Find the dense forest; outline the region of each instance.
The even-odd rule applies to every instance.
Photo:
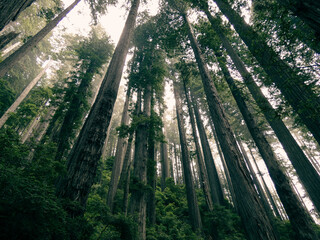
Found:
[[[320,2],[312,0],[158,0],[0,0],[0,239],[118,240],[320,240]],[[124,26],[116,43],[107,32],[110,26],[118,26],[116,20],[105,23],[103,19],[114,11],[123,12]],[[66,21],[70,14],[77,13],[80,18],[90,17],[84,31],[76,32]]]

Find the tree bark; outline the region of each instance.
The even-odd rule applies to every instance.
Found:
[[[254,240],[259,239],[263,240],[276,239],[276,236],[264,209],[254,188],[252,181],[246,168],[240,151],[238,148],[228,121],[217,92],[210,75],[207,67],[204,62],[199,46],[194,36],[190,25],[185,14],[181,15],[186,23],[189,38],[197,62],[211,115],[215,125],[218,137],[230,174],[234,188],[236,197],[236,203],[240,217],[244,223],[245,229],[250,240]]]
[[[298,114],[300,118],[307,127],[319,144],[320,144],[320,98],[313,92],[314,91],[303,82],[309,79],[302,79],[294,70],[290,68],[288,64],[281,60],[271,47],[269,47],[262,37],[251,28],[240,16],[240,15],[233,10],[230,5],[223,0],[215,0],[222,13],[227,17],[258,62],[278,88],[296,113]],[[204,10],[211,23],[213,19],[207,7],[202,9]]]
[[[190,102],[190,97],[187,91],[186,85],[184,81],[184,87],[187,103],[190,119],[191,126],[192,128],[192,132],[196,148],[196,154],[197,156],[200,173],[201,179],[202,180],[201,185],[205,198],[208,209],[211,211],[213,210],[213,202],[211,196],[209,182],[204,161],[204,159],[201,147],[200,148],[199,140],[196,127],[196,122],[193,109]]]
[[[139,239],[144,240],[146,239],[146,211],[147,183],[147,175],[148,153],[148,130],[150,126],[148,121],[142,121],[136,128],[135,146],[134,163],[133,168],[132,183],[133,187],[131,190],[132,194],[131,195],[130,212],[131,216],[134,216],[136,223],[137,221],[138,229]],[[151,86],[149,85],[146,89],[144,93],[144,102],[143,113],[137,114],[146,119],[150,119],[151,113]]]
[[[202,230],[202,224],[196,195],[191,171],[189,154],[187,146],[186,134],[184,128],[185,124],[184,122],[182,108],[180,98],[180,94],[177,88],[176,83],[174,83],[174,94],[176,105],[176,112],[178,125],[180,142],[182,154],[182,161],[186,191],[188,206],[189,214],[189,218],[192,227],[194,231]]]
[[[55,18],[51,21],[41,30],[24,44],[21,47],[0,63],[0,78],[4,76],[16,63],[28,53],[45,37],[50,33],[53,28],[57,26],[60,21],[82,0],[75,0],[70,6],[63,11]]]
[[[161,142],[160,145],[161,166],[161,189],[163,192],[166,187],[166,179],[170,177],[170,166],[168,156],[168,147],[166,142]],[[162,131],[164,135],[164,130],[162,130]]]
[[[273,108],[255,82],[251,74],[249,73],[244,64],[220,29],[218,25],[214,24],[214,21],[210,21],[222,42],[222,43],[228,54],[231,58],[249,90],[276,135],[283,147],[295,169],[301,181],[318,211],[320,211],[320,193],[319,189],[320,183],[320,176],[314,168],[293,137],[288,129],[283,122],[280,117]]]
[[[103,147],[111,117],[119,86],[126,57],[129,47],[134,28],[140,1],[141,0],[135,0],[132,4],[126,23],[110,63],[106,74],[101,85],[97,98],[91,109],[88,117],[69,156],[67,172],[66,176],[61,179],[57,188],[57,196],[74,200],[79,201],[82,206],[85,206],[89,192],[96,174],[98,162],[101,156]]]
[[[23,91],[20,95],[15,101],[8,109],[3,115],[0,119],[0,127],[1,129],[10,116],[10,113],[14,112],[21,103],[27,96],[29,93],[42,77],[50,66],[51,62],[49,61],[45,66],[41,72],[33,79]]]
[[[1,0],[0,5],[0,31],[9,23],[12,21],[16,20],[20,13],[32,4],[35,0]]]
[[[200,138],[203,152],[204,156],[204,160],[206,164],[206,166],[210,187],[212,199],[214,204],[221,205],[223,205],[224,201],[224,199],[222,189],[218,175],[217,169],[215,165],[214,161],[210,147],[205,130],[202,120],[200,116],[199,108],[195,99],[193,95],[192,100],[192,102],[195,115],[196,119],[196,123],[198,128]]]
[[[10,32],[6,34],[0,36],[0,50],[2,49],[14,39],[21,33],[17,33],[12,31],[13,32]]]
[[[128,139],[119,136],[117,144],[116,152],[113,164],[111,178],[107,195],[107,199],[106,202],[108,207],[110,208],[111,212],[113,212],[114,198],[115,195],[118,187],[118,183],[121,172],[122,171],[124,155],[126,152],[128,141]],[[126,125],[128,125],[129,121],[128,111],[129,107],[130,96],[131,90],[129,85],[127,90],[126,97],[126,98],[123,109],[121,122],[121,126]]]

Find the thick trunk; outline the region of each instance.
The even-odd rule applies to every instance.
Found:
[[[192,132],[196,148],[196,154],[197,156],[200,173],[201,178],[202,182],[201,181],[201,186],[203,190],[206,201],[207,206],[210,211],[214,210],[213,209],[213,202],[211,196],[209,182],[204,161],[204,159],[201,147],[200,148],[199,140],[196,127],[196,122],[193,109],[191,106],[190,99],[185,83],[184,82],[184,87],[187,103],[190,119],[191,126],[192,128]]]
[[[15,32],[11,32],[4,35],[1,35],[0,38],[0,50],[2,49],[14,39],[20,34]]]
[[[2,30],[10,21],[14,21],[22,11],[32,4],[35,0],[1,0],[0,5],[0,30]]]
[[[127,145],[128,143],[127,138],[125,138],[119,137],[118,139],[115,157],[114,160],[112,169],[112,173],[107,196],[107,204],[111,211],[112,213],[113,209],[114,197],[117,191],[119,178],[122,170],[123,164],[124,155],[126,152]],[[128,113],[129,106],[130,94],[131,91],[129,85],[127,90],[126,97],[126,98],[123,109],[121,122],[121,126],[124,125],[128,125],[129,120]]]
[[[174,94],[176,105],[176,112],[178,125],[180,142],[182,154],[182,161],[184,177],[186,188],[187,201],[188,203],[189,217],[192,227],[194,231],[201,230],[202,228],[202,224],[196,195],[191,173],[189,153],[188,151],[187,144],[185,129],[184,128],[185,126],[180,98],[180,95],[178,91],[177,87],[174,82]]]
[[[79,201],[81,205],[85,205],[91,187],[96,173],[98,162],[101,156],[104,143],[107,131],[113,111],[114,104],[116,99],[119,86],[126,57],[129,47],[134,28],[140,0],[135,0],[132,4],[125,26],[110,63],[108,69],[101,86],[96,100],[73,148],[68,159],[68,168],[66,176],[61,180],[57,188],[57,196]]]
[[[308,25],[315,31],[318,38],[320,37],[320,4],[318,1],[310,0],[303,0],[305,1],[299,0],[277,0],[278,2],[293,12],[293,14],[300,18],[302,20]]]
[[[244,64],[234,50],[230,43],[216,24],[214,25],[214,27],[224,47],[231,58],[253,97],[269,123],[283,147],[295,169],[301,181],[308,193],[318,211],[320,211],[320,193],[319,189],[320,183],[320,177],[293,137],[290,132],[276,112],[263,94],[262,92],[255,82],[251,74],[247,70]],[[213,25],[215,22],[211,21]]]
[[[221,55],[221,57],[216,55],[219,65],[228,84],[232,94],[243,117],[250,133],[266,165],[277,190],[277,192],[286,210],[294,230],[296,239],[302,240],[305,239],[318,239],[312,228],[312,219],[304,209],[294,191],[291,187],[289,180],[283,171],[273,150],[262,132],[259,128],[252,114],[249,110],[240,90],[235,83],[228,70],[226,63],[226,59]],[[266,206],[268,211],[269,211],[268,206]]]
[[[154,134],[154,128],[150,126],[149,131],[149,135],[148,152],[148,157],[147,178],[147,182],[150,187],[150,189],[147,195],[147,212],[148,222],[151,226],[155,224],[156,218],[156,198],[155,198],[157,170],[156,152],[157,152],[155,145]],[[150,132],[151,129],[152,132]]]
[[[72,4],[51,21],[41,30],[24,44],[17,50],[3,61],[0,64],[0,78],[4,76],[15,64],[29,52],[45,37],[50,33],[53,28],[57,26],[60,21],[82,0],[75,0]]]
[[[202,120],[200,116],[199,108],[196,101],[194,97],[192,97],[192,102],[195,115],[196,119],[196,123],[198,128],[200,138],[205,162],[209,181],[212,199],[214,204],[221,205],[223,204],[224,200],[222,189],[218,175],[217,169],[215,165],[214,161],[210,147],[205,130]]]
[[[130,212],[131,216],[135,216],[135,220],[138,226],[139,239],[144,240],[146,239],[146,209],[147,187],[147,176],[148,152],[148,141],[149,123],[145,121],[139,124],[136,129],[135,145],[134,162],[133,169],[132,182],[133,188],[131,189],[132,195],[131,193]],[[149,85],[144,93],[144,104],[143,113],[137,114],[147,119],[149,119],[151,115],[151,89]]]
[[[3,115],[0,119],[0,128],[2,128],[5,123],[10,116],[10,113],[13,113],[21,103],[26,97],[33,88],[42,77],[50,66],[51,62],[49,61],[43,69],[28,85],[19,96],[15,101],[8,109]]]
[[[262,37],[251,28],[224,0],[215,0],[222,13],[227,17],[249,49],[263,68],[270,78],[281,92],[293,109],[299,116],[320,145],[320,98],[315,94],[311,88],[304,84],[304,81],[311,79],[304,79],[300,76],[283,61],[280,58],[267,44]],[[203,9],[211,22],[214,21],[208,9]]]
[[[236,203],[240,217],[241,217],[244,224],[245,229],[250,240],[254,240],[259,239],[263,240],[276,239],[274,231],[259,199],[259,197],[255,191],[253,184],[248,171],[244,165],[240,150],[238,148],[232,132],[231,127],[228,121],[217,92],[210,75],[207,67],[204,62],[199,46],[192,32],[191,27],[185,15],[183,17],[187,26],[188,34],[195,56],[198,65],[210,112],[215,125],[218,137],[230,174],[236,197]]]

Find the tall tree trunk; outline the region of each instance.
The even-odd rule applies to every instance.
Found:
[[[16,19],[20,13],[32,4],[35,0],[2,0],[0,3],[0,30],[1,30],[11,21],[17,20]]]
[[[313,220],[304,209],[294,191],[291,187],[289,180],[283,171],[273,150],[262,132],[259,128],[252,114],[249,110],[240,90],[235,83],[226,65],[226,59],[221,55],[223,54],[216,53],[219,65],[228,84],[232,94],[242,115],[250,133],[266,165],[277,190],[277,192],[286,210],[293,228],[297,240],[310,239],[317,239],[316,235],[312,228]]]
[[[232,132],[231,127],[228,121],[217,92],[205,63],[201,54],[201,51],[194,36],[189,22],[185,14],[183,14],[183,18],[186,24],[189,38],[193,49],[200,73],[211,115],[215,125],[218,137],[230,174],[233,186],[238,186],[234,188],[236,199],[236,203],[240,217],[242,218],[248,236],[250,240],[260,239],[262,240],[277,239],[273,229],[260,201],[259,197],[255,191],[253,184],[248,171],[244,165],[244,161],[238,148]]]
[[[310,0],[277,0],[278,2],[293,12],[293,14],[300,18],[302,20],[313,29],[315,30],[318,39],[320,36],[320,4],[318,1]]]
[[[210,147],[205,130],[202,120],[200,116],[199,108],[196,101],[194,96],[192,96],[192,102],[195,115],[196,119],[196,123],[198,128],[200,138],[203,152],[204,156],[204,160],[206,164],[206,166],[210,187],[212,199],[214,204],[221,205],[223,205],[224,201],[224,199],[222,189],[218,175],[218,172],[216,167],[214,161]]]
[[[0,78],[4,76],[16,63],[28,53],[45,37],[50,33],[53,28],[57,26],[60,21],[82,0],[75,0],[70,6],[63,11],[55,18],[51,21],[41,30],[35,35],[31,38],[17,50],[3,61],[0,64]]]
[[[166,179],[170,177],[170,168],[168,156],[168,147],[166,142],[162,142],[161,144],[160,142],[160,147],[161,165],[161,186],[162,192],[166,187]]]
[[[283,220],[283,216],[280,213],[277,205],[267,185],[261,172],[259,167],[258,166],[255,158],[251,149],[249,147],[250,154],[252,158],[259,175],[260,175],[262,182],[263,188],[264,188],[267,195],[269,199],[274,212],[275,212],[275,214],[279,219]]]
[[[0,36],[0,50],[2,49],[14,39],[21,33],[17,33],[12,31],[13,32],[10,32],[6,34]]]
[[[146,120],[137,125],[136,129],[135,146],[134,163],[132,179],[132,185],[135,186],[131,189],[132,195],[131,193],[130,213],[132,216],[136,216],[136,220],[138,228],[139,239],[144,240],[146,239],[146,208],[147,186],[147,175],[148,153],[148,134],[149,124]],[[149,85],[146,89],[144,93],[144,102],[143,113],[137,114],[147,119],[149,119],[151,115],[151,86]]]
[[[176,145],[177,144],[173,143],[174,157],[175,161],[176,177],[176,184],[179,184],[180,182],[179,170],[178,161],[178,156],[177,152]]]
[[[13,113],[21,103],[27,96],[29,93],[42,77],[50,66],[51,62],[49,61],[45,66],[41,72],[32,80],[19,96],[15,101],[8,109],[3,115],[0,119],[0,128],[2,128],[5,123],[10,116],[10,113]]]
[[[211,197],[208,175],[206,171],[203,154],[199,142],[198,134],[197,133],[196,122],[193,109],[190,102],[190,97],[187,90],[185,82],[184,83],[184,87],[187,103],[190,119],[191,126],[192,128],[192,132],[196,148],[196,154],[197,156],[200,173],[201,178],[202,182],[201,181],[201,186],[203,190],[207,206],[210,211],[214,210],[213,209],[213,201]]]
[[[107,204],[111,211],[112,212],[113,211],[114,197],[117,191],[119,178],[122,170],[123,164],[124,155],[126,152],[127,145],[128,143],[128,139],[119,136],[117,144],[116,152],[115,157],[113,163],[111,178],[109,185],[109,187],[107,197]],[[126,97],[126,98],[123,109],[121,122],[121,126],[128,125],[129,119],[128,113],[130,97],[131,90],[129,85],[127,90]]]
[[[57,196],[79,201],[81,205],[85,205],[91,187],[96,173],[98,162],[101,156],[103,147],[111,117],[119,86],[126,57],[129,47],[135,24],[137,13],[139,6],[140,0],[134,0],[132,4],[126,23],[110,63],[108,69],[101,86],[96,100],[92,107],[88,117],[69,156],[68,163],[68,168],[66,176],[61,179],[57,189]]]
[[[320,183],[320,176],[314,168],[293,137],[277,113],[273,108],[255,82],[251,74],[249,73],[244,64],[222,32],[214,22],[210,21],[214,27],[224,47],[231,58],[253,97],[269,123],[283,147],[295,169],[301,181],[308,193],[318,211],[320,211],[320,193],[319,189]]]
[[[177,88],[176,83],[174,83],[174,94],[176,105],[176,112],[178,125],[180,142],[182,154],[182,161],[186,191],[188,206],[189,214],[189,218],[192,227],[194,231],[202,230],[202,224],[196,195],[190,166],[190,161],[189,154],[187,146],[186,134],[184,128],[185,126],[180,98],[180,94]]]
[[[320,145],[320,100],[310,87],[303,83],[304,81],[309,79],[303,79],[283,61],[280,58],[258,33],[255,32],[240,16],[240,15],[233,10],[230,5],[223,0],[215,0],[222,13],[227,17],[249,49],[263,68],[270,78],[285,97],[287,101],[298,115]],[[207,16],[211,23],[215,21],[208,10],[208,6],[202,5]]]

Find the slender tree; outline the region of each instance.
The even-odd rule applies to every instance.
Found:
[[[72,4],[63,11],[55,18],[51,21],[41,30],[35,35],[31,38],[18,49],[3,61],[0,64],[0,78],[4,76],[13,66],[29,52],[45,37],[51,32],[53,28],[57,26],[60,21],[82,0],[75,0]]]

